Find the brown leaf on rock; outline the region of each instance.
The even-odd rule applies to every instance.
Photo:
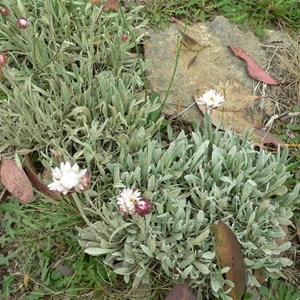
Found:
[[[258,99],[262,98],[262,97],[250,94],[248,90],[238,81],[233,80],[233,81],[228,82],[224,88],[224,97],[226,101],[224,102],[217,108],[214,110],[225,112],[236,112],[244,109],[248,107],[250,103]],[[199,92],[194,95],[194,97],[195,101],[200,98],[203,94],[203,92]]]
[[[189,292],[188,288],[189,286],[189,282],[187,279],[184,283],[174,286],[173,288],[167,296],[165,300],[197,300],[197,298]]]
[[[13,196],[25,203],[30,203],[33,199],[33,191],[31,183],[23,169],[19,168],[14,160],[4,159],[1,165],[0,174],[1,182]]]
[[[262,97],[250,94],[248,91],[240,82],[236,81],[232,81],[228,87],[224,89],[225,91],[224,95],[226,101],[219,107],[216,110],[220,111],[233,112],[239,111],[248,107],[249,104],[255,100],[256,100]]]
[[[30,155],[25,155],[24,168],[25,171],[29,179],[36,189],[42,193],[50,197],[55,200],[57,200],[60,198],[60,194],[56,192],[49,190],[46,184],[42,182],[37,174],[37,173],[34,166],[33,165],[29,156]]]
[[[246,61],[247,65],[247,68],[249,76],[259,81],[261,81],[267,84],[272,85],[278,85],[280,82],[274,79],[257,65],[257,64],[250,55],[247,54],[243,49],[239,49],[233,46],[229,46],[229,47],[236,56]]]
[[[199,43],[194,39],[186,33],[178,28],[177,29],[180,33],[182,36],[182,44],[191,51],[199,53],[198,52],[205,48],[210,47],[210,45],[202,45]]]
[[[229,127],[238,132],[242,132],[259,126],[259,124],[252,123],[248,121],[245,117],[245,113],[241,110],[236,112],[232,112],[228,111],[228,112],[216,110],[211,111],[211,120],[213,125],[215,126],[219,126],[220,129],[224,130]],[[205,107],[197,102],[197,104],[200,110],[204,115],[205,112]]]
[[[226,274],[226,279],[231,281],[234,283],[234,287],[229,294],[234,300],[238,300],[242,299],[247,284],[246,267],[242,250],[237,238],[231,228],[221,221],[220,221],[215,225],[213,227],[214,243],[214,247],[216,254],[217,260],[220,268],[230,267],[230,270]]]
[[[120,8],[119,5],[116,0],[108,0],[103,3],[103,10],[104,12],[113,11],[118,12]]]

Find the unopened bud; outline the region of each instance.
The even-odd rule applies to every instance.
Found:
[[[28,27],[29,25],[29,23],[25,17],[22,17],[18,19],[17,22],[17,26],[22,29],[24,29]]]
[[[8,59],[6,54],[4,53],[0,53],[0,68],[4,67],[7,63]]]
[[[10,13],[9,9],[5,7],[4,7],[0,9],[0,12],[3,17],[7,17]]]
[[[149,213],[151,212],[152,207],[151,203],[148,199],[144,198],[140,199],[135,205],[135,209],[136,213],[140,215],[140,216],[144,216]]]

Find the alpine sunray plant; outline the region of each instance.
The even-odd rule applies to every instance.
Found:
[[[89,194],[85,194],[86,206],[82,211],[91,212],[96,219],[89,219],[87,228],[79,228],[80,245],[91,255],[106,255],[104,263],[117,273],[123,275],[126,282],[131,282],[134,287],[151,282],[151,276],[162,272],[171,278],[180,282],[186,278],[191,278],[200,300],[212,292],[216,297],[227,299],[223,289],[228,281],[224,280],[216,261],[211,230],[211,225],[220,219],[229,224],[239,239],[245,256],[249,285],[259,285],[252,272],[258,268],[271,277],[280,276],[282,268],[293,263],[279,254],[290,247],[290,241],[278,246],[273,239],[284,235],[281,225],[289,224],[295,207],[299,204],[299,184],[289,193],[284,183],[290,176],[286,169],[287,150],[279,151],[275,156],[262,150],[256,151],[245,135],[241,142],[239,136],[228,130],[224,133],[216,131],[210,136],[206,133],[194,132],[189,139],[183,132],[173,141],[172,131],[169,127],[170,144],[163,147],[158,141],[150,141],[146,147],[133,154],[123,147],[118,162],[108,164],[109,174],[103,178],[107,187],[112,186],[115,195],[119,190],[128,186],[136,186],[152,203],[151,213],[145,216],[136,215],[125,219],[118,209],[113,194],[110,200],[100,205],[96,195],[93,199]],[[210,160],[207,155],[210,141],[214,144]]]
[[[53,164],[53,154],[58,151],[64,160],[73,159],[84,164],[90,169],[96,164],[105,164],[118,153],[118,144],[125,143],[131,148],[135,145],[132,141],[137,139],[143,145],[159,128],[160,121],[148,120],[149,114],[158,109],[157,100],[151,100],[145,96],[145,92],[139,92],[143,84],[142,75],[145,65],[138,53],[131,51],[143,37],[146,23],[139,21],[139,9],[133,9],[122,17],[120,13],[105,13],[98,7],[91,7],[87,0],[71,1],[40,1],[37,8],[37,2],[28,2],[3,0],[2,4],[11,12],[8,18],[0,17],[0,50],[3,62],[4,52],[9,58],[9,62],[3,70],[4,77],[0,83],[0,89],[7,97],[7,101],[1,103],[0,114],[0,150],[11,149],[21,154],[33,152],[38,155],[38,159],[48,170]],[[16,21],[24,15],[30,22],[30,26],[21,30],[16,25]],[[125,44],[121,38],[122,34],[127,33],[128,27],[132,34]],[[12,156],[6,153],[1,156]]]

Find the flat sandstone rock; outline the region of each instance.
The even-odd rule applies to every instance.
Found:
[[[189,26],[185,29],[178,24],[172,24],[166,31],[158,33],[150,31],[145,43],[145,57],[152,63],[147,71],[147,79],[150,90],[160,93],[163,101],[168,89],[175,66],[177,51],[182,38],[178,29],[183,31],[203,46],[209,46],[200,50],[199,54],[182,45],[180,52],[176,73],[163,113],[174,118],[181,112],[195,102],[194,95],[201,95],[209,89],[215,89],[226,97],[227,89],[235,90],[236,94],[232,94],[228,103],[230,107],[240,106],[243,97],[248,99],[254,95],[254,89],[258,82],[249,77],[246,68],[246,63],[234,55],[228,47],[229,45],[244,49],[254,59],[258,65],[264,69],[267,64],[266,54],[259,39],[250,31],[241,31],[236,25],[232,24],[224,17],[216,17],[213,21]],[[247,103],[248,108],[242,110],[239,117],[244,119],[256,126],[261,126],[262,112],[258,110],[257,105],[255,109],[251,109]],[[185,120],[198,123],[202,120],[202,115],[196,104],[179,115]]]

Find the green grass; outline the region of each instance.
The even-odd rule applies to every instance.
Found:
[[[297,31],[300,27],[299,21],[300,13],[299,2],[296,0],[246,0],[186,0],[154,0],[146,4],[145,10],[146,14],[150,21],[152,26],[156,28],[165,28],[169,23],[172,17],[174,17],[188,23],[207,20],[217,15],[222,15],[229,18],[233,22],[252,28],[257,34],[262,35],[265,27],[273,28],[281,24],[283,24],[292,31]]]
[[[1,253],[0,258],[0,267],[2,271],[6,268],[8,272],[3,277],[0,290],[0,299],[7,299],[11,298],[28,300],[43,299],[50,295],[54,299],[63,299],[63,297],[70,297],[67,299],[80,299],[100,289],[109,280],[115,278],[113,274],[108,275],[100,257],[95,258],[84,254],[81,248],[78,244],[75,226],[82,226],[82,220],[76,208],[70,203],[50,200],[46,201],[42,197],[31,204],[25,205],[15,200],[0,205],[0,214],[3,233],[0,238]]]
[[[274,281],[276,280],[272,281],[271,282],[269,287],[263,286],[259,287],[259,291],[263,299],[264,300],[299,300],[300,298],[300,291],[295,289],[287,284],[280,281]]]

